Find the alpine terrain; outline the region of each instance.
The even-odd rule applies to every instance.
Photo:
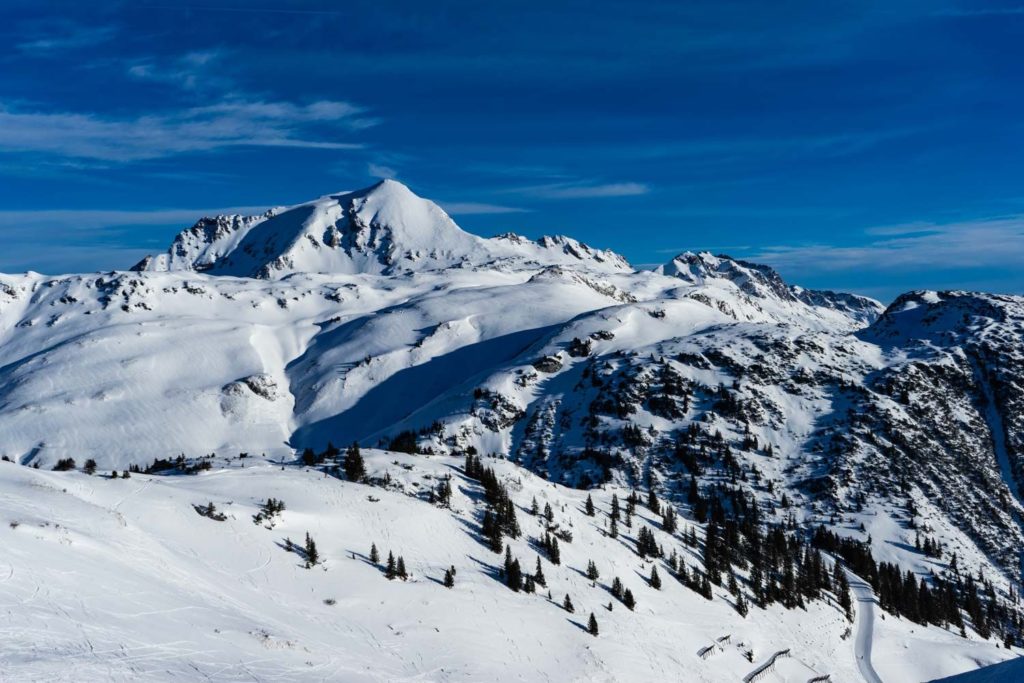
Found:
[[[962,291],[911,291],[885,306],[870,298],[791,285],[766,266],[703,252],[684,252],[655,270],[638,270],[620,256],[563,236],[481,238],[461,230],[439,206],[391,180],[256,216],[207,216],[127,271],[71,275],[0,275],[0,597],[0,676],[3,680],[432,681],[877,681],[1014,680],[1015,665],[975,670],[1019,656],[1024,638],[1019,590],[1024,561],[1024,298]]]

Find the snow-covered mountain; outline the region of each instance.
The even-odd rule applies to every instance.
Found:
[[[629,264],[617,254],[593,250],[567,237],[546,237],[534,242],[510,234],[487,241],[460,229],[438,205],[415,195],[398,181],[384,180],[367,189],[336,194],[292,207],[272,209],[261,216],[220,216],[204,218],[177,236],[167,253],[146,257],[132,269],[136,271],[191,271],[275,280],[293,273],[358,274],[398,275],[405,272],[486,266],[493,268],[505,261],[547,265],[588,261],[611,270],[629,270]]]
[[[1024,298],[961,292],[910,292],[886,307],[868,298],[789,285],[773,269],[723,256],[686,252],[654,271],[635,270],[621,256],[566,238],[478,237],[462,231],[439,207],[394,180],[254,216],[209,216],[178,235],[167,252],[146,258],[130,271],[82,275],[0,275],[0,454],[19,465],[0,468],[0,509],[13,522],[9,581],[0,580],[14,632],[37,633],[59,612],[68,626],[40,645],[23,640],[6,664],[26,679],[59,677],[59,652],[82,658],[97,644],[129,654],[101,662],[90,655],[91,677],[187,677],[224,669],[236,677],[343,680],[478,680],[504,677],[479,650],[501,648],[524,680],[739,680],[775,651],[793,650],[765,680],[855,679],[865,644],[846,631],[875,628],[875,666],[883,680],[926,680],[1008,658],[1021,642],[1016,605],[1024,532]],[[714,590],[710,603],[684,581],[642,600],[639,611],[606,610],[608,585],[584,578],[588,559],[635,584],[655,566],[673,577],[669,550],[706,563],[717,531],[731,523],[788,533],[802,573],[808,543],[867,575],[889,617],[863,607],[850,627],[831,588],[809,587],[806,606],[789,611],[757,597],[760,537],[725,535],[741,556],[727,563],[738,591]],[[490,455],[521,516],[533,497],[549,502],[576,538],[556,572],[558,591],[579,596],[619,644],[607,651],[552,602],[525,603],[494,580],[501,561],[479,543],[484,501],[477,481],[460,469],[465,454]],[[579,511],[589,490],[607,513],[613,491],[624,501],[631,490],[653,491],[683,516],[683,531],[657,531],[665,557],[635,557],[639,525],[610,536],[609,524]],[[324,538],[327,572],[298,568],[276,535],[249,521],[259,499],[286,498],[282,530]],[[376,538],[415,558],[419,582],[397,589],[358,557]],[[371,484],[338,481],[333,443],[370,446]],[[100,471],[148,468],[128,482],[48,469],[93,459]],[[525,563],[555,526],[539,520],[510,546]],[[60,568],[81,561],[103,597],[80,598]],[[153,628],[141,638],[160,664],[146,670],[131,635],[145,619],[142,602],[155,603]],[[451,473],[458,473],[457,506],[432,507],[424,494]],[[225,523],[198,518],[191,506],[212,500],[230,513]],[[892,592],[890,565],[928,588]],[[455,567],[459,585],[451,594],[427,579]],[[707,660],[695,653],[726,633],[733,637]],[[735,603],[741,593],[759,605],[743,618]],[[779,555],[767,567],[784,586],[785,563]],[[352,663],[330,654],[339,637]],[[820,529],[853,540],[840,549]],[[446,655],[437,638],[466,645]],[[159,476],[156,472],[201,472],[197,478]],[[174,613],[175,604],[195,604],[195,615]],[[417,608],[385,607],[389,600],[411,600]],[[288,466],[302,451],[310,470]],[[951,614],[965,613],[963,638]],[[945,611],[920,606],[944,599]]]

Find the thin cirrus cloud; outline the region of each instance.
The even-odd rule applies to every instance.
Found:
[[[545,199],[581,199],[634,196],[643,195],[650,192],[650,188],[645,184],[633,182],[599,184],[587,183],[556,183],[518,188],[515,188],[507,192]]]
[[[223,60],[224,52],[219,50],[191,51],[183,55],[162,62],[151,58],[133,63],[127,69],[128,76],[135,80],[162,83],[176,86],[184,90],[194,90],[216,88],[227,88],[232,84],[229,78],[215,74],[213,67]]]
[[[523,208],[485,203],[465,202],[442,202],[442,208],[451,215],[488,215],[518,213],[528,212],[530,210]]]
[[[41,29],[32,32],[28,38],[16,44],[16,48],[26,54],[39,56],[64,52],[94,46],[112,40],[118,32],[115,26],[84,26],[69,22],[58,22]]]
[[[226,100],[215,104],[129,118],[114,118],[82,113],[28,111],[0,104],[0,151],[43,154],[96,161],[124,163],[239,146],[288,147],[335,150],[361,148],[361,144],[325,138],[308,133],[312,126],[350,133],[375,125],[378,121],[365,115],[365,110],[347,102],[324,100],[302,105],[286,102],[240,100]]]
[[[750,258],[763,260],[779,268],[799,268],[802,272],[869,271],[874,272],[921,271],[933,269],[1017,268],[1024,261],[1024,215],[943,224],[917,223],[873,228],[864,232],[875,239],[856,246],[809,245],[805,246],[774,246],[764,248]]]

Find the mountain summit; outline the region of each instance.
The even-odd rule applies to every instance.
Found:
[[[333,194],[287,208],[271,210],[260,216],[224,215],[204,218],[177,236],[167,252],[147,257],[131,269],[137,271],[197,271],[211,274],[276,279],[295,272],[316,273],[397,275],[404,272],[484,265],[504,260],[550,265],[583,261],[620,270],[631,270],[624,258],[610,252],[600,252],[565,237],[545,237],[535,242],[511,234],[488,240],[465,232],[436,203],[418,196],[397,180],[384,180],[361,190]]]

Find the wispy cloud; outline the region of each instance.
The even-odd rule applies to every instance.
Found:
[[[464,202],[442,202],[441,205],[446,212],[452,215],[473,215],[496,214],[523,213],[529,211],[529,209],[484,203]]]
[[[397,171],[390,166],[378,163],[370,162],[367,166],[367,174],[376,178],[388,179],[397,178]]]
[[[223,61],[224,52],[220,50],[205,50],[190,52],[169,60],[160,60],[153,58],[137,61],[129,66],[127,72],[130,77],[137,80],[166,83],[187,90],[207,90],[213,88],[225,88],[230,86],[231,81],[210,68]]]
[[[45,29],[38,29],[34,31],[23,41],[16,45],[17,49],[24,53],[36,56],[48,55],[83,48],[90,47],[113,40],[117,32],[116,27],[112,26],[85,26],[65,21],[59,21],[48,25]]]
[[[0,228],[7,234],[14,229],[37,233],[40,229],[62,232],[73,232],[80,235],[87,233],[93,234],[99,229],[115,226],[193,224],[199,217],[226,214],[256,215],[266,211],[269,206],[236,206],[215,208],[184,208],[148,210],[86,209],[0,210]]]
[[[1012,216],[945,224],[915,223],[901,226],[890,226],[870,229],[867,234],[880,238],[858,246],[807,245],[766,247],[749,257],[753,260],[762,260],[777,267],[816,273],[842,271],[875,272],[922,271],[930,269],[1017,268],[1024,262],[1024,216]]]
[[[954,8],[949,8],[935,11],[931,15],[940,17],[961,18],[1003,16],[1019,16],[1024,15],[1024,6],[1007,6],[1005,7],[976,7],[968,9]]]
[[[307,134],[311,125],[349,133],[375,124],[376,120],[366,117],[363,109],[347,102],[323,100],[304,105],[285,102],[241,100],[224,100],[216,104],[130,118],[114,118],[82,113],[28,111],[0,104],[0,151],[45,154],[62,157],[122,163],[239,146],[289,147],[337,150],[359,148],[360,144]]]
[[[506,192],[546,199],[581,199],[634,196],[647,194],[650,190],[647,185],[635,182],[608,183],[604,184],[584,183],[573,183],[565,182],[531,186],[510,189]]]

